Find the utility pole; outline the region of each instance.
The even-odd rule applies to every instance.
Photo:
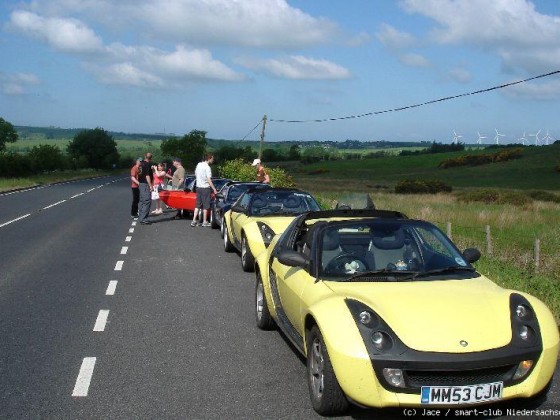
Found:
[[[263,117],[262,122],[263,122],[260,140],[259,149],[259,153],[258,158],[261,159],[262,157],[262,148],[264,140],[266,123],[267,119],[266,113]]]

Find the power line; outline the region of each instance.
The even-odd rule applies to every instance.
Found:
[[[362,114],[331,118],[304,120],[295,120],[275,119],[269,118],[267,121],[285,123],[293,123],[326,122],[349,119],[360,118],[387,113],[401,111],[450,100],[462,97],[474,95],[508,87],[515,85],[550,76],[560,73],[560,69],[552,72],[536,76],[518,81],[505,84],[471,92],[446,97],[412,105],[396,108],[379,111],[374,111]]]
[[[258,127],[261,125],[262,121],[261,119],[258,124],[245,135],[242,140],[243,141]]]

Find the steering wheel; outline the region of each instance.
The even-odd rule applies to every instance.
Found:
[[[351,274],[358,271],[366,271],[368,267],[367,263],[362,258],[352,254],[344,253],[337,256],[330,261],[324,269],[325,273],[334,274]],[[349,267],[346,267],[347,264],[353,264]]]

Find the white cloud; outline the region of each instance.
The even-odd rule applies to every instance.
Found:
[[[239,64],[256,71],[262,71],[273,75],[280,78],[303,80],[319,80],[346,79],[351,77],[350,71],[343,67],[330,61],[313,59],[299,55],[295,55],[279,59],[238,59]]]
[[[379,30],[376,34],[377,38],[380,42],[391,50],[397,50],[410,47],[416,45],[416,40],[414,36],[409,33],[398,30],[392,26],[387,24],[382,24]]]
[[[128,85],[142,87],[161,88],[179,87],[186,82],[197,80],[209,80],[230,82],[244,80],[244,75],[234,71],[219,61],[214,59],[208,50],[196,49],[190,49],[182,45],[177,46],[175,50],[170,52],[147,46],[128,46],[116,43],[106,47],[108,66],[101,65],[98,60],[94,63],[87,64],[86,68],[93,72],[101,82],[109,84]]]
[[[448,74],[449,78],[450,78],[457,82],[465,84],[471,81],[472,77],[469,71],[463,68],[454,68],[450,70],[449,70]]]
[[[535,82],[518,84],[503,90],[503,93],[508,96],[523,99],[552,100],[558,100],[560,97],[560,81],[554,79],[553,81],[541,83]]]
[[[46,18],[27,11],[18,10],[12,13],[8,26],[29,36],[37,38],[42,40],[55,49],[63,52],[74,53],[87,53],[98,51],[102,45],[101,39],[86,25],[77,19],[71,18]]]
[[[560,37],[560,17],[545,15],[537,12],[533,3],[527,0],[405,0],[401,3],[408,13],[417,13],[434,20],[439,26],[431,32],[430,37],[436,43],[457,45],[462,44],[469,44],[487,51],[492,51],[502,58],[504,67],[517,70],[521,69],[527,72],[551,70],[560,67],[560,56],[558,52],[558,41]]]
[[[407,66],[423,68],[429,67],[431,66],[431,62],[423,56],[419,54],[411,53],[406,54],[402,54],[399,58],[400,61]]]
[[[35,75],[30,73],[19,73],[11,74],[0,72],[0,92],[6,95],[12,96],[16,96],[23,95],[27,94],[30,86],[38,85],[40,82],[39,78]]]
[[[323,43],[337,35],[339,30],[335,22],[322,18],[317,18],[289,5],[286,0],[125,0],[118,1],[97,0],[37,0],[32,3],[35,11],[56,14],[79,13],[86,14],[112,30],[120,30],[133,27],[140,28],[152,38],[161,38],[187,44],[207,46],[213,45],[242,46],[248,47],[295,48]]]

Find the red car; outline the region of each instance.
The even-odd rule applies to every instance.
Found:
[[[196,203],[196,192],[195,184],[196,180],[195,177],[187,176],[185,180],[186,184],[185,190],[163,190],[159,192],[160,200],[164,202],[168,207],[190,211],[194,211]],[[230,181],[229,179],[221,178],[212,178],[215,188],[218,190],[226,183]],[[214,194],[212,194],[212,199],[214,198]]]

